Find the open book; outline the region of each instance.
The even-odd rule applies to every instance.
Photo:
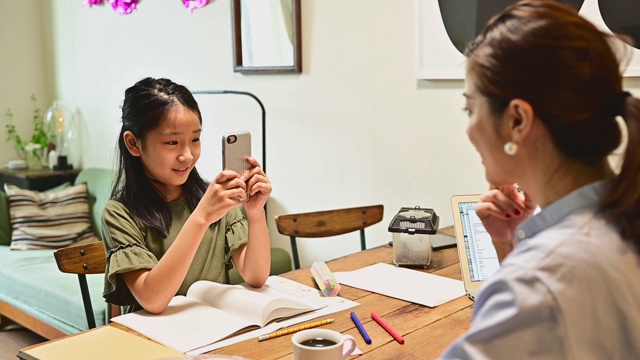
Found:
[[[263,327],[272,322],[327,306],[314,300],[295,296],[266,285],[261,288],[253,288],[245,284],[239,285],[229,285],[206,281],[199,281],[192,284],[185,296],[175,296],[162,314],[154,315],[143,310],[113,318],[112,321],[122,324],[154,340],[184,353],[215,342],[241,332]]]

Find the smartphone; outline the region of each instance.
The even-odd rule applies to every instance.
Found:
[[[222,159],[223,169],[227,169],[232,170],[241,175],[252,166],[251,165],[246,158],[251,156],[251,136],[249,131],[239,131],[237,132],[225,134],[222,139]]]

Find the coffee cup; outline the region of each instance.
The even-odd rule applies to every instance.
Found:
[[[338,360],[347,359],[355,349],[356,345],[355,340],[351,335],[344,335],[334,330],[322,329],[309,329],[295,333],[292,337],[294,360]],[[347,350],[343,352],[344,342],[349,342],[350,344]]]

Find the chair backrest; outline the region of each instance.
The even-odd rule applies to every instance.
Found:
[[[74,245],[58,249],[53,253],[58,267],[61,272],[74,274],[78,275],[88,326],[90,329],[96,327],[96,323],[91,302],[89,290],[86,278],[86,274],[97,274],[104,273],[106,269],[106,255],[104,245],[101,241],[96,242]]]
[[[365,228],[381,221],[383,217],[383,205],[368,206],[322,211],[281,215],[276,216],[275,220],[279,233],[289,236],[294,260],[294,268],[299,270],[300,266],[296,242],[296,237],[303,237],[312,238],[327,237],[344,234],[355,231],[360,231],[361,245],[362,250],[366,249],[366,244],[364,232]]]

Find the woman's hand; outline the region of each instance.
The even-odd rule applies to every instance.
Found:
[[[503,186],[494,187],[480,197],[481,202],[476,205],[475,209],[485,228],[490,235],[498,256],[500,263],[506,256],[516,246],[515,231],[516,227],[533,214],[537,205],[525,191],[523,196],[519,194],[515,185],[501,185]]]
[[[244,202],[244,207],[248,215],[249,214],[258,211],[263,211],[267,200],[272,190],[271,183],[269,179],[260,166],[259,162],[255,159],[250,157],[246,159],[252,166],[249,170],[245,171],[241,178],[246,182],[246,199]]]

